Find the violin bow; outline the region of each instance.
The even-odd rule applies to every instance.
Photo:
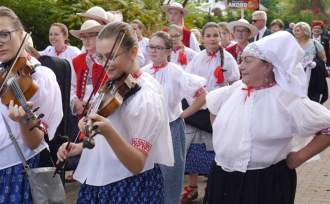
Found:
[[[25,33],[25,35],[22,41],[18,50],[15,55],[14,59],[9,70],[7,72],[3,81],[3,82],[0,87],[0,91],[1,93],[3,89],[5,84],[9,77],[9,74],[13,68],[17,61],[19,56],[20,56],[23,50],[23,47],[27,41],[28,37],[29,35],[30,37],[31,32],[29,33]]]
[[[97,80],[97,84],[94,88],[93,86],[93,90],[89,96],[85,106],[84,107],[83,112],[83,116],[87,115],[87,110],[88,108],[94,93],[96,93],[101,89],[101,85],[103,84],[106,79],[106,75],[105,74],[108,69],[109,69],[108,64],[110,60],[110,57],[112,57],[111,61],[112,60],[113,60],[119,49],[125,36],[126,32],[125,31],[120,31],[117,35],[114,44],[111,49],[108,56],[107,57],[104,67],[105,67],[100,75]],[[54,176],[59,173],[64,166],[66,162],[66,160],[57,163],[55,171],[53,176]],[[81,131],[78,131],[77,135],[75,137],[73,142],[75,143],[77,142],[80,135]],[[69,137],[66,139],[68,140],[67,144],[65,148],[67,150],[69,150],[70,144],[71,142]],[[119,39],[121,40],[120,41],[119,44],[120,45],[116,48],[115,53],[114,50],[115,48]],[[123,34],[121,37],[121,39],[120,39],[120,34],[123,33]],[[112,56],[112,53],[116,54]]]

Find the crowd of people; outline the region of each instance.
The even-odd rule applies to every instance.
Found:
[[[138,19],[126,23],[119,12],[106,11],[97,5],[82,13],[76,13],[84,19],[79,30],[68,30],[67,26],[59,22],[53,23],[49,30],[49,46],[40,52],[33,49],[33,39],[24,45],[19,57],[24,58],[33,67],[32,78],[39,88],[33,96],[26,96],[31,109],[40,108],[35,111],[44,116],[33,120],[25,120],[28,110],[13,99],[7,104],[0,104],[0,111],[6,117],[0,120],[0,203],[32,203],[28,176],[5,127],[7,119],[31,169],[44,163],[48,141],[53,139],[66,107],[71,109],[65,119],[69,125],[71,142],[65,142],[50,154],[57,154],[58,163],[76,155],[79,159],[73,174],[73,179],[81,183],[76,203],[145,203],[186,204],[204,196],[204,203],[213,204],[221,203],[234,204],[294,203],[297,178],[295,169],[330,145],[330,111],[322,105],[328,98],[326,66],[330,66],[329,39],[323,32],[325,25],[321,20],[314,20],[311,25],[305,22],[298,22],[286,30],[282,19],[274,19],[267,28],[267,14],[263,11],[253,11],[251,24],[245,19],[228,22],[207,22],[202,29],[189,30],[184,23],[184,17],[189,12],[180,3],[174,2],[161,6],[170,24],[148,37],[143,35],[144,24]],[[18,49],[27,35],[19,18],[10,8],[0,6],[0,62],[2,79],[13,62]],[[45,65],[41,56],[60,58],[70,63],[66,70],[71,72],[70,102],[65,105],[62,101],[61,92],[51,64]],[[198,195],[198,175],[208,178],[205,195]],[[70,34],[82,42],[81,48],[70,45],[68,39]],[[7,84],[1,84],[1,93],[8,89]],[[185,173],[188,185],[184,186]]]

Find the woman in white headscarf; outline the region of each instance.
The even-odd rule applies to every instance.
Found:
[[[243,203],[248,204],[293,204],[296,190],[296,168],[313,156],[328,147],[330,143],[330,111],[324,107],[308,99],[305,92],[306,78],[303,68],[300,62],[304,53],[292,35],[285,31],[280,31],[247,46],[243,51],[241,67],[242,80],[235,83],[231,86],[214,90],[207,95],[207,105],[211,113],[211,121],[213,121],[213,144],[216,155],[214,165],[209,176],[207,198],[208,203],[237,204]],[[315,136],[306,146],[293,153],[291,143],[293,138],[307,138]]]

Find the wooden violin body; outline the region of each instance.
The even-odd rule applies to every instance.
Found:
[[[119,108],[126,99],[131,96],[138,91],[140,87],[135,79],[129,74],[122,76],[119,80],[113,81],[109,81],[103,86],[95,99],[89,112],[89,114],[96,113],[104,117],[107,117],[112,114],[115,110]],[[92,149],[95,145],[93,138],[94,135],[91,134],[93,127],[87,125],[85,131],[85,136],[83,142],[83,147]]]
[[[13,80],[8,80],[10,79],[14,79],[23,93],[24,96],[26,100],[27,100],[31,99],[33,95],[37,92],[38,88],[37,84],[36,83],[32,78],[32,74],[34,71],[32,66],[28,64],[26,58],[22,57],[19,57],[16,62],[13,66],[10,72],[9,73],[9,68],[3,66],[0,70],[0,83],[2,88],[0,94],[1,98],[1,102],[6,105],[9,105],[10,101],[13,100],[15,104],[22,105],[17,98],[15,93],[13,93],[13,89],[12,88],[13,84]]]
[[[106,87],[110,85],[110,84],[107,85],[100,90],[105,93],[103,99],[97,112],[99,114],[104,117],[107,117],[115,111],[123,102],[128,96],[126,95],[128,94],[137,86],[137,82],[131,75],[127,75],[122,77],[124,78],[113,84],[112,87]]]

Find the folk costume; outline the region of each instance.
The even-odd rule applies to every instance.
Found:
[[[111,203],[162,203],[164,199],[163,190],[163,178],[158,164],[172,166],[174,162],[172,143],[166,108],[166,101],[161,87],[157,81],[147,73],[137,72],[132,75],[136,78],[141,89],[133,95],[126,99],[123,104],[110,115],[107,118],[116,132],[120,135],[129,143],[147,155],[147,157],[144,168],[138,175],[133,175],[116,156],[111,147],[103,136],[98,134],[94,137],[96,146],[92,149],[83,149],[81,157],[77,168],[74,174],[74,178],[82,184],[78,197],[77,203],[102,203],[106,204]]]
[[[171,50],[170,61],[181,66],[183,68],[185,68],[192,60],[197,53],[193,50],[185,46],[183,48],[175,49]]]
[[[182,41],[185,46],[190,48],[197,52],[201,51],[200,50],[199,43],[195,35],[187,28],[183,26],[182,29]],[[184,17],[188,12],[188,10],[184,8],[183,8],[182,4],[181,4],[177,2],[173,2],[168,5],[164,5],[162,6],[162,10],[167,13],[169,10],[174,9],[180,10],[183,14]],[[166,32],[168,31],[168,28],[164,28],[163,31]]]
[[[28,178],[24,171],[24,169],[15,147],[10,139],[3,120],[1,116],[0,121],[0,125],[1,129],[0,134],[0,203],[3,204],[16,204],[21,203],[28,204],[32,202]],[[35,94],[30,100],[33,104],[33,108],[40,107],[37,113],[42,114],[46,115],[42,118],[42,122],[44,129],[48,134],[48,139],[52,140],[63,115],[62,110],[61,92],[57,83],[55,74],[48,68],[40,65],[40,63],[34,57],[28,57],[28,61],[35,67],[35,71],[32,76],[33,79],[37,84],[39,88]],[[11,120],[8,115],[8,107],[1,103],[0,106],[0,110],[9,124],[12,131],[26,159],[31,168],[39,167],[40,152],[47,149],[48,146],[44,139],[36,149],[32,150],[24,143],[21,129],[18,123]]]
[[[240,78],[240,76],[237,63],[230,53],[229,53],[222,48],[218,48],[220,49],[214,53],[209,53],[206,49],[197,54],[194,58],[185,69],[187,72],[201,76],[207,80],[206,85],[206,90],[211,91],[219,87],[226,86]],[[207,175],[209,172],[212,163],[214,159],[214,154],[212,144],[212,134],[203,130],[197,128],[187,124],[186,127],[186,146],[187,150],[186,165],[186,172],[191,173],[197,173]],[[188,103],[191,104],[191,100],[187,99]]]
[[[43,56],[44,55],[57,57],[66,59],[70,61],[75,57],[81,53],[81,51],[76,47],[68,45],[66,45],[64,50],[60,52],[57,52],[54,46],[49,45],[45,50],[39,52],[39,54]]]
[[[213,143],[216,155],[215,164],[212,168],[208,182],[207,203],[211,204],[220,203],[237,204],[241,203],[252,204],[274,203],[293,204],[296,190],[296,171],[287,167],[286,159],[292,148],[291,141],[295,138],[307,138],[319,133],[329,134],[330,118],[330,111],[324,107],[308,99],[305,90],[306,77],[301,62],[303,55],[303,51],[292,35],[285,31],[280,31],[248,45],[244,51],[252,56],[266,61],[272,64],[276,83],[268,84],[262,87],[247,87],[241,80],[230,86],[214,90],[207,95],[207,106],[212,114],[216,115],[213,125]]]
[[[164,176],[165,192],[165,204],[179,203],[181,191],[184,179],[185,153],[185,146],[184,121],[180,118],[181,112],[182,114],[181,100],[185,98],[192,98],[197,97],[204,93],[205,79],[196,75],[190,74],[186,72],[178,65],[166,61],[163,65],[158,66],[150,64],[143,68],[144,71],[152,75],[162,85],[167,103],[167,111],[169,118],[169,124],[172,136],[174,155],[174,161],[175,159],[174,167],[169,167],[161,165],[161,170]]]

